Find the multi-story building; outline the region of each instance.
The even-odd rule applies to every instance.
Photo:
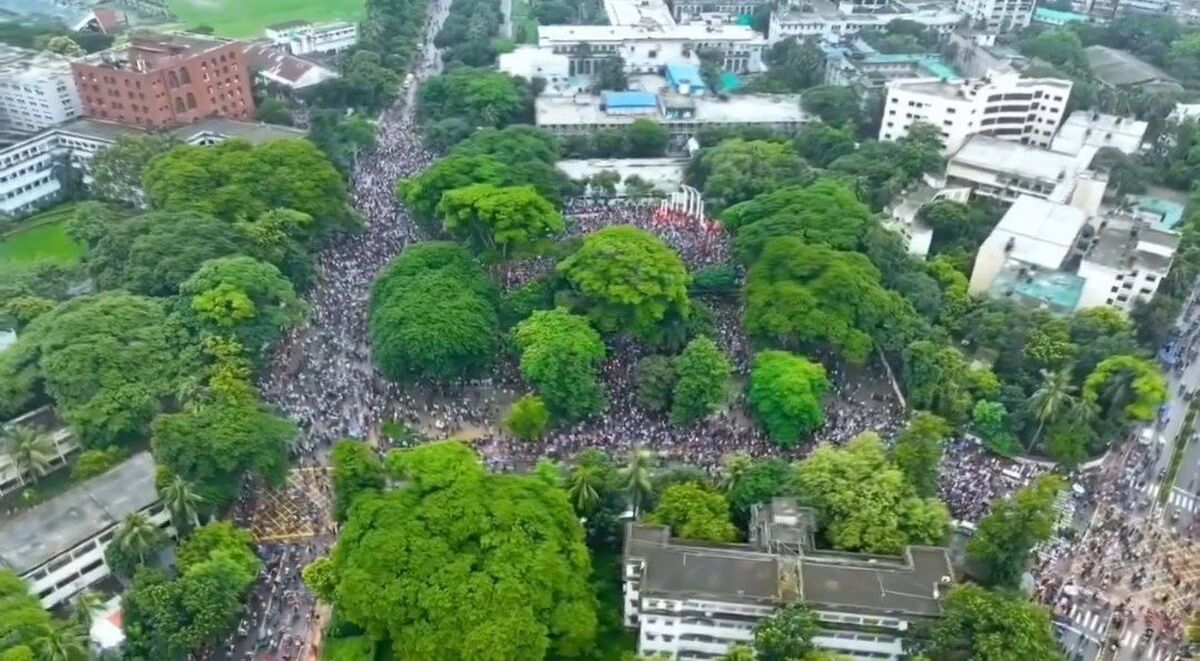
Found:
[[[644,656],[664,655],[672,659],[716,659],[725,656],[732,646],[752,643],[754,625],[782,605],[799,602],[809,606],[822,627],[812,640],[816,648],[857,659],[903,659],[905,639],[917,625],[935,620],[942,615],[942,597],[952,585],[953,575],[947,550],[939,547],[910,547],[897,557],[817,550],[813,542],[813,511],[796,507],[794,499],[778,498],[753,509],[750,540],[745,544],[711,544],[671,538],[667,526],[630,523],[627,529],[624,553],[624,623],[638,632],[638,653]]]
[[[768,39],[771,44],[793,37],[816,37],[833,43],[867,29],[882,29],[895,20],[911,21],[944,35],[950,34],[963,20],[962,14],[938,3],[910,2],[906,0],[874,1],[859,3],[836,3],[829,0],[796,0],[784,4],[771,14]]]
[[[247,46],[245,52],[249,68],[259,80],[270,85],[274,85],[292,92],[308,88],[330,79],[338,77],[337,72],[312,61],[291,54],[273,45],[262,43],[255,43]]]
[[[675,19],[679,21],[697,18],[705,14],[721,14],[737,16],[745,16],[752,15],[762,6],[772,4],[766,0],[668,0],[668,4]]]
[[[1183,92],[1183,87],[1179,82],[1161,69],[1140,59],[1128,52],[1100,45],[1085,47],[1084,54],[1090,71],[1095,80],[1106,86],[1150,94]]]
[[[71,62],[87,117],[117,122],[139,127],[162,128],[191,123],[207,117],[218,116],[239,119],[251,119],[255,112],[251,91],[251,74],[246,63],[243,44],[188,36],[143,34],[133,36],[128,46],[99,52]]]
[[[8,47],[0,45],[0,131],[30,134],[81,116],[83,109],[69,59],[55,54]]]
[[[69,428],[56,418],[51,407],[43,407],[14,419],[0,426],[9,428],[18,427],[28,427],[46,435],[51,444],[47,473],[57,470],[66,465],[67,458],[80,448]],[[0,449],[0,496],[20,489],[29,483],[35,477],[18,468],[10,455]]]
[[[945,153],[954,153],[971,135],[985,135],[1036,146],[1048,147],[1062,118],[1072,85],[1072,81],[1050,78],[1025,78],[1018,74],[994,72],[988,76],[956,82],[932,78],[891,81],[888,85],[879,136],[881,140],[896,140],[907,135],[909,128],[916,122],[925,122],[941,131]]]
[[[274,45],[284,48],[294,55],[339,53],[352,47],[358,43],[358,27],[356,23],[345,21],[338,21],[316,24],[303,20],[295,20],[269,26],[264,29],[265,35]]]
[[[1050,149],[1056,152],[1073,155],[1082,163],[1090,163],[1095,154],[1101,149],[1108,148],[1115,149],[1127,155],[1135,154],[1141,149],[1149,123],[1131,118],[1080,110],[1074,112],[1065,120],[1051,143]]]
[[[1077,12],[1084,13],[1102,20],[1112,20],[1122,15],[1133,14],[1158,14],[1162,15],[1173,14],[1177,11],[1181,4],[1178,0],[1072,0],[1072,9]]]
[[[102,475],[86,481],[58,496],[0,523],[0,565],[18,574],[47,609],[55,607],[111,575],[104,553],[121,521],[130,514],[144,513],[151,523],[173,535],[169,514],[160,502],[155,485],[155,463],[149,453],[142,452]]]
[[[1030,25],[1034,8],[1034,0],[956,0],[956,9],[967,18],[975,29],[993,32],[1021,29]]]
[[[1180,241],[1180,235],[1176,232],[1159,229],[1134,216],[1118,213],[1100,219],[1079,264],[1077,275],[1085,281],[1077,309],[1105,306],[1129,313],[1138,300],[1149,301],[1155,295],[1160,284],[1169,272]]]
[[[944,180],[948,187],[971,187],[973,195],[986,197],[1010,204],[1024,195],[1059,204],[1074,206],[1088,216],[1095,215],[1099,210],[1108,182],[1107,174],[1087,170],[1087,163],[1079,163],[1077,157],[983,135],[970,136],[961,148],[948,159]]]
[[[894,80],[918,78],[924,79],[933,78],[949,81],[957,80],[962,77],[938,55],[932,53],[910,54],[888,54],[880,53],[860,39],[854,39],[846,43],[821,45],[826,57],[824,81],[826,85],[853,86],[869,89],[877,89]]]
[[[535,100],[535,119],[537,127],[558,135],[586,135],[602,129],[618,129],[639,119],[646,119],[662,124],[667,130],[674,144],[681,145],[694,136],[701,127],[742,127],[753,126],[781,132],[794,131],[811,119],[801,107],[798,95],[734,95],[727,99],[635,91],[631,92],[606,93],[600,96],[582,94],[562,97],[542,96]]]
[[[1072,257],[1081,254],[1086,244],[1080,236],[1088,221],[1088,214],[1076,208],[1027,195],[1020,195],[1009,208],[977,252],[968,290],[973,294],[988,293],[1006,267],[1011,271],[1014,263],[1025,268],[1024,276],[1039,271],[1053,272],[1058,270]],[[1062,307],[1069,311],[1076,306],[1081,289],[1077,289],[1070,301],[1063,301]]]
[[[0,150],[0,213],[23,214],[51,204],[58,199],[62,187],[60,172],[67,164],[83,171],[85,184],[88,163],[94,154],[114,144],[118,136],[138,133],[137,129],[110,122],[81,119],[50,129]],[[260,142],[276,139],[304,137],[305,131],[292,128],[218,118],[209,118],[193,124],[175,128],[169,132],[185,144],[210,145],[234,137]]]
[[[900,235],[904,241],[909,254],[916,257],[925,258],[931,247],[934,231],[920,219],[920,212],[923,207],[934,202],[944,200],[966,203],[970,201],[971,189],[966,187],[949,188],[929,175],[925,175],[923,179],[896,197],[894,202],[885,207],[884,226]]]
[[[720,23],[693,23],[682,25],[617,25],[601,26],[561,25],[541,26],[538,30],[538,45],[540,49],[569,57],[569,75],[591,75],[605,59],[615,56],[623,58],[628,73],[659,73],[668,61],[686,61],[697,62],[702,49],[719,55],[719,65],[727,71],[754,73],[763,71],[762,55],[767,41],[748,26]]]

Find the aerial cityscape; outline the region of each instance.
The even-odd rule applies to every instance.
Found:
[[[1200,3],[1175,0],[0,0],[0,661],[167,660],[679,660],[1168,661],[1200,658],[1200,60]]]

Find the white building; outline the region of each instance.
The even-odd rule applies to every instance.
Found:
[[[69,428],[59,421],[50,407],[43,407],[5,423],[3,427],[28,427],[45,434],[52,444],[51,455],[47,472],[52,472],[64,466],[69,456],[80,449]],[[0,449],[0,496],[20,489],[30,482],[31,476],[19,470],[7,453]]]
[[[356,23],[345,21],[338,21],[316,24],[302,20],[294,20],[268,26],[264,30],[265,35],[273,44],[286,49],[294,55],[337,53],[353,47],[358,41],[358,28]]]
[[[81,116],[83,109],[68,58],[52,54],[0,46],[0,130],[31,134]]]
[[[626,184],[633,176],[653,186],[663,197],[680,189],[684,184],[686,166],[691,162],[686,158],[622,158],[618,159],[563,159],[556,162],[555,167],[573,180],[582,181],[602,172],[614,172],[622,179],[616,186],[616,194],[619,198],[625,196]]]
[[[857,4],[845,2],[839,4],[826,0],[808,0],[787,3],[771,14],[769,29],[769,43],[773,44],[791,37],[817,37],[826,41],[835,42],[866,29],[882,29],[895,20],[905,20],[918,23],[941,34],[950,34],[963,20],[963,15],[941,4],[901,0],[895,0]]]
[[[601,62],[615,55],[623,58],[628,73],[660,73],[666,63],[683,61],[697,63],[699,51],[703,49],[720,53],[720,66],[729,71],[752,73],[763,71],[762,54],[767,44],[765,39],[748,26],[729,24],[713,24],[697,23],[678,25],[672,23],[667,25],[560,25],[540,26],[538,30],[539,49],[570,58],[569,75],[594,73]]]
[[[551,90],[568,84],[571,68],[570,58],[566,55],[544,50],[534,45],[523,45],[510,52],[500,54],[498,58],[498,69],[505,73],[530,80],[540,78],[547,82],[547,89]]]
[[[55,201],[61,189],[60,169],[67,163],[86,171],[88,162],[95,153],[115,143],[119,136],[139,133],[138,129],[119,124],[89,119],[80,119],[50,129],[0,150],[0,212],[18,215],[38,209]],[[243,138],[255,143],[284,138],[303,138],[306,131],[285,127],[213,117],[173,129],[169,132],[185,144],[211,145],[232,137]]]
[[[1034,8],[1034,0],[956,0],[956,9],[965,16],[973,28],[993,32],[1020,29],[1030,25]]]
[[[1126,215],[1111,215],[1101,219],[1080,262],[1077,274],[1086,281],[1077,309],[1105,306],[1129,313],[1137,300],[1150,301],[1169,271],[1180,242],[1179,234],[1154,228],[1142,220]]]
[[[1068,204],[1081,210],[1088,216],[1095,215],[1099,210],[1108,182],[1107,175],[1090,171],[1073,156],[982,135],[968,137],[964,145],[948,159],[946,170],[946,185],[950,187],[968,187],[973,189],[973,194],[1011,203],[1024,194],[1059,204]]]
[[[781,605],[799,602],[808,606],[820,621],[821,629],[812,642],[822,650],[857,659],[904,659],[904,638],[917,626],[937,619],[942,614],[941,598],[951,586],[953,574],[946,548],[910,547],[899,557],[821,551],[813,546],[812,510],[798,508],[792,499],[776,498],[772,503],[754,507],[750,542],[743,544],[698,543],[671,538],[667,526],[629,524],[624,549],[624,623],[638,631],[638,655],[650,657],[662,654],[671,659],[718,659],[736,645],[752,643],[754,625]]]
[[[885,227],[897,233],[904,239],[908,253],[917,257],[924,258],[928,255],[933,237],[933,230],[919,219],[920,210],[927,205],[937,201],[944,200],[966,203],[970,201],[971,189],[967,187],[948,188],[944,187],[944,182],[939,182],[926,175],[924,180],[911,189],[902,193],[894,204],[890,204],[885,210],[887,215],[883,221]]]
[[[1050,147],[1052,151],[1076,156],[1080,163],[1088,164],[1101,148],[1113,148],[1125,154],[1131,155],[1136,153],[1141,149],[1148,126],[1147,122],[1118,116],[1080,110],[1072,113],[1063,123],[1053,140]]]
[[[86,481],[58,496],[10,519],[0,522],[0,565],[17,573],[46,608],[55,607],[112,574],[104,559],[104,552],[121,521],[131,513],[145,513],[152,523],[172,534],[169,515],[161,504],[155,486],[155,464],[149,453],[142,452],[104,474]]]
[[[288,53],[271,44],[255,43],[247,45],[245,50],[248,66],[260,80],[294,91],[308,88],[330,79],[338,77],[337,72],[312,61]]]
[[[1082,251],[1080,236],[1089,216],[1079,209],[1022,194],[1009,208],[977,253],[970,281],[969,292],[973,294],[987,293],[1007,263],[1015,261],[1032,268],[1052,271],[1060,269],[1069,257]]]
[[[879,136],[880,140],[896,140],[905,136],[914,122],[925,122],[941,131],[945,153],[953,153],[972,135],[985,135],[1048,148],[1062,118],[1072,85],[1072,81],[1049,78],[1025,78],[1015,73],[994,72],[987,77],[954,82],[931,78],[893,81],[888,84]]]

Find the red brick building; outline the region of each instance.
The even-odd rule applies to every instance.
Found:
[[[252,77],[240,42],[225,42],[188,36],[139,34],[134,36],[127,47],[98,52],[71,62],[85,114],[89,117],[141,127],[161,128],[188,124],[207,117],[216,116],[238,119],[253,119],[255,112],[251,91]]]

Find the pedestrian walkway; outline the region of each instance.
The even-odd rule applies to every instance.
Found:
[[[1096,641],[1103,641],[1107,632],[1109,620],[1109,612],[1104,609],[1090,607],[1085,604],[1073,604],[1068,615],[1072,627],[1084,635]]]
[[[1135,658],[1146,661],[1172,661],[1174,657],[1171,646],[1163,644],[1156,640],[1144,649],[1137,649],[1140,633],[1131,627],[1123,635],[1120,640],[1120,648],[1127,652],[1134,650]]]
[[[1194,513],[1200,510],[1200,500],[1194,495],[1186,492],[1178,487],[1174,487],[1168,501],[1172,507],[1176,507],[1185,512]]]

